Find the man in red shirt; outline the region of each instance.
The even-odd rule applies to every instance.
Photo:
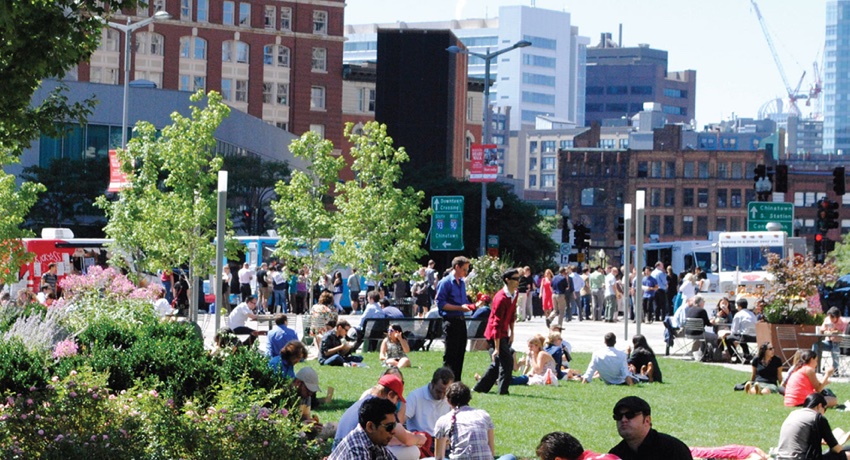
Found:
[[[485,373],[472,389],[477,392],[488,393],[498,378],[499,394],[507,395],[513,368],[513,359],[511,347],[514,337],[514,328],[516,320],[517,290],[520,275],[517,269],[513,268],[505,271],[501,276],[505,286],[494,295],[491,312],[484,335],[488,342],[490,349],[492,362]]]

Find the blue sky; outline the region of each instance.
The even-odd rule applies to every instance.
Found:
[[[785,97],[785,88],[749,0],[536,0],[536,7],[570,12],[572,25],[579,27],[579,33],[590,38],[592,45],[598,44],[600,32],[611,32],[616,40],[619,24],[623,24],[623,44],[630,47],[645,42],[654,48],[668,50],[669,70],[697,70],[697,126],[730,118],[733,113],[742,117],[755,117],[761,104],[777,97]],[[801,88],[806,89],[812,81],[812,64],[816,59],[822,62],[826,0],[757,0],[771,33],[791,85],[795,87],[803,72],[808,72]],[[489,17],[497,16],[500,5],[532,5],[530,0],[348,0],[345,15],[346,24],[405,21],[411,22]],[[804,114],[809,109],[801,105]]]

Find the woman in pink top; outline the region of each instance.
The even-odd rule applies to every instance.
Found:
[[[541,280],[540,290],[541,294],[542,306],[544,313],[544,317],[548,317],[553,308],[553,293],[551,285],[551,282],[553,278],[553,273],[549,268],[544,272],[544,276]]]
[[[801,406],[808,395],[814,392],[819,392],[827,386],[833,369],[830,367],[822,378],[818,379],[816,371],[817,361],[817,356],[815,352],[807,350],[800,355],[799,359],[791,369],[785,386],[784,405],[790,407]],[[833,396],[826,396],[827,403],[828,407],[833,407],[837,405],[837,399]]]

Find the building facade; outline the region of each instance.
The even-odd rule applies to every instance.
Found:
[[[850,91],[850,80],[847,76],[850,71],[850,0],[827,0],[826,5],[826,25],[823,62],[824,66],[823,75],[823,153],[843,155],[850,153],[850,101],[846,96]]]
[[[172,19],[156,21],[132,34],[131,80],[150,80],[160,88],[183,91],[214,90],[221,92],[228,105],[297,135],[310,130],[319,132],[338,146],[342,138],[341,108],[342,84],[343,0],[244,0],[240,1],[180,0],[149,0],[146,4],[114,14],[110,20],[120,23],[135,22],[149,17],[159,10],[168,12]],[[105,27],[99,48],[88,62],[80,64],[75,76],[81,81],[118,85],[124,83],[124,33]],[[130,118],[131,125],[139,118]]]
[[[603,34],[602,42],[596,47],[587,47],[587,58],[585,117],[585,126],[595,122],[606,126],[613,120],[629,119],[634,115],[643,110],[643,105],[648,102],[658,103],[668,123],[691,123],[695,116],[696,74],[695,70],[667,71],[667,51],[653,49],[646,45],[620,48],[610,42],[610,34]]]
[[[499,9],[499,18],[458,20],[437,22],[346,25],[345,30],[346,37],[344,62],[375,62],[378,57],[377,35],[379,29],[450,29],[470,51],[483,54],[501,49],[521,40],[531,41],[532,46],[511,51],[492,61],[490,70],[492,79],[491,102],[497,108],[511,107],[510,126],[534,125],[536,115],[548,115],[570,120],[579,125],[584,125],[584,57],[589,38],[578,36],[578,28],[572,25],[570,13],[523,6],[504,6]],[[472,78],[484,78],[485,62],[480,58],[468,56],[468,75]]]

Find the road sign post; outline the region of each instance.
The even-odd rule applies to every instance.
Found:
[[[747,231],[767,231],[766,225],[770,222],[776,222],[782,226],[782,230],[789,236],[793,236],[794,207],[793,203],[777,202],[749,202],[747,209]]]
[[[464,200],[464,196],[433,196],[431,206],[433,211],[431,223],[430,248],[433,251],[462,251],[464,248],[463,233],[463,222]]]

